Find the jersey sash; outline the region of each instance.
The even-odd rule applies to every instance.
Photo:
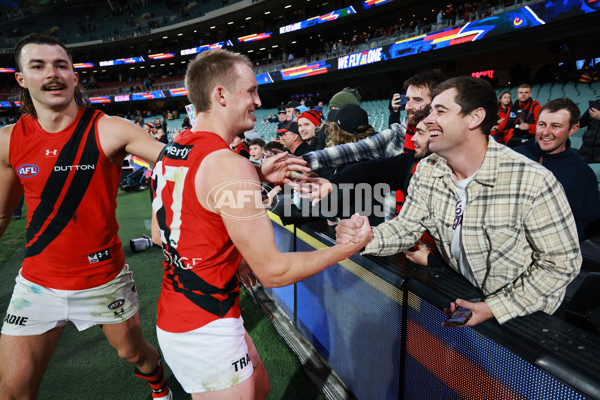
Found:
[[[41,194],[41,200],[34,212],[27,230],[27,245],[25,257],[31,257],[40,254],[61,232],[73,216],[88,188],[95,170],[90,168],[79,168],[83,165],[96,165],[99,157],[98,145],[96,142],[95,123],[100,114],[94,116],[94,110],[86,109],[78,123],[71,138],[63,148]],[[77,168],[71,168],[75,163],[75,157],[80,154]],[[64,174],[65,168],[70,170],[68,174]],[[62,189],[65,185],[69,185],[67,190]],[[56,205],[58,205],[57,212],[53,213]]]

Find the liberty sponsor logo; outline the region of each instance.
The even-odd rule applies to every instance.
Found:
[[[166,157],[170,159],[179,160],[186,160],[190,152],[194,145],[188,145],[190,146],[182,145],[177,143],[173,143],[167,147],[166,152]]]
[[[208,193],[206,202],[210,211],[232,218],[244,220],[257,218],[263,216],[266,212],[266,207],[265,203],[268,191],[259,182],[247,180],[236,180],[222,183],[216,186]],[[239,211],[248,208],[254,210],[246,215]],[[275,203],[271,207],[276,206],[277,197],[273,199]]]
[[[232,363],[235,369],[235,372],[239,372],[237,371],[240,370],[251,364],[251,360],[248,353],[247,352],[246,356]]]
[[[29,178],[34,176],[39,172],[39,168],[37,165],[33,164],[25,164],[20,166],[19,166],[17,170],[18,175],[23,178]]]
[[[90,254],[88,256],[89,263],[95,263],[107,260],[111,258],[112,257],[110,251],[110,249],[106,249]]]
[[[62,166],[58,165],[54,166],[54,171],[57,172],[62,172],[74,170],[95,170],[95,165],[91,164],[93,165],[72,165]]]
[[[10,314],[7,314],[5,318],[4,319],[4,323],[20,326],[26,326],[27,320],[28,322],[28,317],[19,316]]]
[[[56,149],[46,149],[45,152],[45,156],[48,157],[54,157],[58,155],[58,150]]]

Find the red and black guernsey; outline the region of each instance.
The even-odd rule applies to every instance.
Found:
[[[215,151],[225,149],[232,151],[222,138],[211,132],[194,132],[187,130],[179,135],[163,150],[153,171],[153,209],[156,214],[161,235],[164,258],[164,271],[162,287],[157,309],[157,326],[163,330],[176,333],[194,330],[220,318],[236,318],[240,317],[239,300],[239,282],[236,273],[242,256],[229,237],[220,215],[206,209],[198,201],[194,182],[197,171],[206,156]]]
[[[117,193],[121,167],[107,158],[100,146],[97,125],[98,121],[104,114],[96,110],[81,108],[72,124],[60,132],[50,133],[44,130],[35,118],[29,115],[22,116],[12,130],[10,143],[9,160],[24,188],[28,222],[26,252],[21,273],[26,279],[46,287],[67,290],[82,290],[102,285],[115,277],[124,266],[124,258],[121,242],[117,236],[118,228],[115,215]]]

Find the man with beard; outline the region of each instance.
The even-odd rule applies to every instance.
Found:
[[[171,399],[172,395],[165,381],[159,352],[144,340],[141,328],[138,297],[132,275],[125,262],[115,214],[117,191],[122,164],[127,152],[153,163],[164,146],[137,126],[122,118],[112,117],[87,107],[89,103],[78,88],[78,74],[74,71],[71,56],[63,43],[53,37],[32,33],[15,45],[16,79],[21,87],[21,110],[24,114],[19,121],[0,130],[0,236],[4,233],[14,209],[24,193],[28,216],[26,253],[7,312],[0,339],[0,397],[5,398],[36,399],[45,368],[65,325],[73,323],[80,331],[99,324],[108,341],[117,351],[120,357],[134,366],[136,375],[150,383],[153,399]]]
[[[348,163],[377,159],[394,157],[404,151],[406,137],[410,140],[409,151],[414,151],[410,138],[414,132],[413,118],[416,112],[431,103],[431,94],[433,90],[443,79],[442,75],[431,71],[424,71],[406,80],[404,84],[407,102],[405,108],[407,116],[403,124],[393,123],[390,128],[357,142],[335,146],[307,153],[302,156],[307,162],[307,166],[317,173],[323,168],[341,167]],[[385,201],[389,211],[385,218],[391,218],[394,214],[394,196],[403,198],[405,194],[394,194],[392,191]]]
[[[415,129],[412,120],[415,113],[431,103],[431,94],[433,90],[444,78],[435,72],[425,71],[410,78],[405,82],[407,103],[405,108],[407,116],[404,125],[395,123],[389,128],[361,141],[332,147],[304,154],[303,158],[307,161],[307,166],[317,173],[319,169],[327,167],[340,167],[347,163],[356,162],[380,158],[387,158],[395,156],[403,152],[405,144],[405,137],[410,138],[410,132]],[[412,143],[407,147],[412,147]]]
[[[429,147],[429,133],[427,127],[423,121],[430,112],[430,107],[426,105],[424,109],[419,110],[412,115],[412,120],[416,125],[411,140],[415,150],[387,158],[367,161],[348,166],[328,180],[323,178],[309,178],[306,183],[301,183],[302,193],[301,198],[314,198],[312,205],[314,206],[332,192],[333,188],[346,183],[358,184],[363,183],[373,184],[393,182],[397,186],[395,216],[400,212],[405,200],[404,193],[406,193],[411,179],[419,161],[431,154]],[[420,264],[434,263],[434,259],[428,257],[435,249],[435,243],[427,232],[420,239],[419,244],[425,252],[425,261]],[[411,252],[407,255],[413,262],[412,254],[417,252]],[[338,197],[342,205],[341,193]],[[435,265],[440,264],[436,258]]]
[[[295,122],[290,122],[277,131],[280,140],[284,147],[289,153],[299,157],[306,153],[309,147],[307,143],[303,141],[303,140],[298,130],[298,124]]]
[[[371,184],[393,182],[397,183],[403,190],[407,189],[413,173],[419,161],[432,153],[428,150],[429,138],[429,133],[426,126],[422,121],[430,113],[430,107],[426,106],[425,108],[416,112],[411,120],[416,123],[415,132],[411,140],[416,151],[399,154],[393,157],[366,161],[354,164],[345,168],[330,179],[320,178],[309,178],[307,182],[300,185],[303,189],[302,198],[314,198],[313,207],[333,190],[333,185],[344,183],[367,183]],[[396,216],[404,202],[404,197],[397,198]]]

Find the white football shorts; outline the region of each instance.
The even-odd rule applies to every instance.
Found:
[[[191,331],[180,333],[167,332],[157,327],[157,336],[164,360],[168,364],[179,383],[187,393],[200,393],[227,389],[251,377],[254,369],[252,359],[258,356],[254,347],[249,351],[245,338],[247,334],[243,325],[243,318],[218,319],[200,328]]]
[[[56,327],[64,326],[71,322],[81,331],[98,324],[114,324],[123,322],[132,317],[139,309],[139,301],[131,271],[126,264],[122,271],[111,281],[98,287],[82,290],[63,290],[47,288],[29,281],[19,273],[3,324],[2,334],[18,336],[42,334]]]

